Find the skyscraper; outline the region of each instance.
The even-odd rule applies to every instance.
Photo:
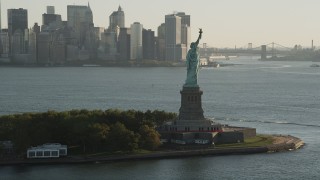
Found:
[[[120,28],[120,31],[118,41],[118,47],[119,59],[122,60],[130,60],[130,38],[131,30],[128,28]]]
[[[99,49],[102,50],[100,54],[100,59],[111,60],[115,60],[117,55],[117,45],[118,47],[117,41],[118,37],[117,34],[119,34],[119,28],[114,31],[106,31],[102,34],[102,38]]]
[[[181,60],[181,55],[178,54],[178,52],[177,45],[181,44],[181,17],[178,16],[174,14],[170,14],[172,15],[166,15],[165,18],[165,47],[166,55],[165,59],[168,61],[176,61]]]
[[[120,28],[124,28],[125,26],[125,17],[124,12],[121,7],[120,5],[118,8],[118,11],[114,11],[109,17],[109,31],[114,31],[117,26]]]
[[[190,48],[191,40],[191,36],[190,19],[190,15],[186,15],[184,12],[180,12],[176,14],[178,15],[177,16],[181,17],[181,44],[185,44],[188,50]]]
[[[143,58],[142,40],[142,35],[143,25],[138,22],[135,22],[135,23],[131,25],[131,29],[130,46],[130,59],[135,60],[139,60]]]
[[[25,41],[25,35],[29,35],[24,33],[27,28],[28,30],[28,13],[26,9],[18,8],[20,9],[8,9],[8,25],[9,45],[9,53],[12,54],[13,50],[13,45],[19,49],[15,49],[15,51],[21,53],[25,53],[26,51],[26,47],[29,43]],[[13,38],[13,37],[15,33],[15,38]]]
[[[181,24],[182,26],[186,25],[190,27],[190,15],[187,15],[183,12],[178,12],[176,15],[180,17],[181,17]]]
[[[191,30],[190,26],[186,25],[188,24],[183,24],[181,28],[181,44],[185,44],[188,50],[190,48],[191,40]]]
[[[14,33],[15,31],[19,29],[19,30],[23,31],[26,29],[28,29],[28,13],[26,9],[19,8],[21,9],[8,9],[8,29],[9,35],[15,34]]]
[[[143,59],[154,60],[155,58],[155,41],[154,30],[153,32],[150,28],[149,30],[143,29],[142,37],[143,43],[142,42],[143,50]]]
[[[3,57],[8,57],[9,51],[9,38],[7,29],[2,29],[0,33],[0,43],[1,47],[0,45],[1,55]]]
[[[47,14],[55,14],[55,7],[53,6],[47,6]]]
[[[160,60],[165,60],[165,32],[165,23],[162,23],[158,28],[158,36],[156,41],[157,41],[156,45],[157,53],[156,52],[157,56],[157,59]]]
[[[38,48],[37,55],[37,63],[43,65],[48,64],[50,61],[50,40],[50,33],[48,32],[42,32],[38,35],[37,44]]]
[[[94,27],[96,39],[97,41],[101,41],[102,37],[103,32],[104,34],[105,29],[102,27]]]
[[[55,14],[43,14],[42,17],[42,30],[50,29],[50,28],[52,29],[56,29],[62,26],[62,20],[61,15]]]
[[[91,9],[89,3],[88,6],[84,6],[68,5],[67,8],[67,13],[68,27],[74,28],[73,29],[78,42],[78,46],[81,47],[83,46],[86,39],[86,36],[87,32],[91,30],[94,26],[93,21],[93,17]]]

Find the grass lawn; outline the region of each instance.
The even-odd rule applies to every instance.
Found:
[[[226,144],[216,145],[216,148],[231,148],[254,147],[258,147],[270,145],[273,143],[273,137],[269,135],[257,135],[256,137],[245,139],[244,143],[240,143]]]

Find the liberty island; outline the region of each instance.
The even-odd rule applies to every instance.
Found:
[[[189,145],[193,148],[197,145],[205,146],[210,149],[215,147],[215,145],[219,145],[237,143],[243,143],[247,140],[257,137],[255,128],[239,127],[231,126],[224,124],[217,123],[210,119],[204,117],[202,105],[202,97],[203,91],[201,91],[198,82],[199,65],[200,61],[199,57],[198,46],[203,32],[200,27],[198,39],[195,42],[191,43],[187,56],[187,75],[185,83],[182,90],[180,91],[181,97],[181,106],[180,106],[178,118],[159,127],[158,130],[161,135],[161,141],[165,143],[180,145],[184,145],[184,149],[190,148]],[[281,147],[277,146],[273,149],[264,147],[255,149],[245,148],[241,150],[246,153],[284,150],[288,148],[289,146],[283,146]],[[304,143],[298,139],[296,139],[295,143],[291,144],[290,148],[294,149],[298,148]],[[214,154],[211,150],[208,152]],[[228,153],[228,150],[224,151]]]
[[[252,65],[244,73],[242,65],[224,69],[209,69],[203,68],[199,73],[199,84],[204,92],[202,102],[205,117],[215,117],[215,121],[224,124],[249,127],[257,127],[262,134],[290,134],[304,139],[308,145],[298,151],[292,151],[284,153],[266,153],[250,155],[217,156],[213,153],[204,156],[198,153],[198,157],[184,158],[177,156],[173,159],[168,156],[161,159],[126,161],[102,161],[102,156],[98,157],[89,164],[69,165],[61,165],[39,166],[14,166],[1,168],[0,173],[4,179],[17,179],[23,175],[28,174],[29,179],[49,176],[56,179],[68,176],[74,179],[80,179],[84,177],[101,178],[105,177],[126,179],[129,174],[140,179],[153,177],[157,179],[174,178],[178,179],[182,177],[197,179],[200,173],[204,180],[214,177],[224,177],[231,179],[248,179],[263,174],[261,179],[266,179],[270,176],[269,172],[274,172],[272,177],[284,177],[283,172],[289,171],[291,177],[317,177],[318,173],[315,158],[318,147],[318,128],[310,126],[291,125],[290,123],[318,124],[317,117],[319,113],[316,109],[303,108],[306,113],[300,112],[307,119],[303,123],[296,112],[297,108],[289,104],[304,104],[314,101],[305,96],[299,96],[303,87],[308,87],[313,97],[317,97],[318,90],[317,78],[309,82],[300,80],[301,73],[292,74],[293,68],[274,69],[273,73],[259,70],[268,64],[253,60],[239,59],[241,63]],[[81,109],[85,108],[94,109],[117,107],[124,109],[133,108],[142,111],[149,109],[162,109],[168,112],[176,112],[180,106],[179,90],[185,81],[186,68],[156,68],[151,70],[147,68],[97,68],[83,68],[79,71],[73,68],[55,68],[50,70],[42,68],[19,68],[1,69],[0,74],[9,76],[8,80],[3,79],[5,86],[0,86],[1,92],[9,95],[12,88],[18,88],[23,85],[25,91],[29,92],[29,98],[25,98],[23,93],[17,95],[0,103],[3,114],[46,111],[48,109],[54,109],[58,111],[64,111],[70,109]],[[283,108],[272,106],[273,102],[280,103],[288,108],[286,115],[289,123],[278,124],[273,118],[283,113]],[[304,68],[308,63],[301,64],[292,62],[293,67],[299,67],[300,72],[311,72],[315,69]],[[286,85],[285,81],[298,83],[299,89],[292,89],[291,83]],[[70,92],[72,85],[81,84],[78,91]],[[266,105],[262,112],[260,104],[253,108],[252,104],[257,102]],[[271,78],[265,83],[260,83],[261,76]],[[115,79],[101,79],[97,77],[115,77],[117,84],[112,84]],[[221,146],[216,143],[216,148],[210,149],[212,151],[221,151]],[[240,146],[244,143],[234,143],[227,146]],[[126,90],[127,85],[133,87],[131,93]],[[36,81],[32,80],[34,76],[44,77]],[[50,88],[40,88],[39,84],[45,86],[51,84]],[[248,148],[259,144],[246,143]],[[18,72],[25,74],[25,78],[21,78]],[[278,89],[286,88],[286,94]],[[262,123],[267,117],[270,123]],[[302,77],[313,77],[315,76],[306,74]],[[183,154],[177,150],[170,150],[179,154]],[[279,67],[287,64],[281,61]],[[291,74],[283,74],[282,71],[291,72]],[[225,76],[226,72],[234,77]],[[302,167],[306,167],[309,171],[304,171]],[[164,152],[161,149],[153,152]],[[150,81],[155,85],[152,89]],[[296,97],[289,100],[288,96]],[[175,84],[181,84],[179,89]],[[243,174],[244,168],[248,170]],[[32,75],[27,74],[32,70]],[[70,78],[64,78],[67,74]],[[53,96],[47,96],[48,92]],[[138,102],[135,96],[139,96]],[[122,154],[122,158],[128,157]],[[83,82],[85,77],[88,81]],[[69,158],[58,159],[59,161]],[[85,76],[92,73],[90,77]],[[214,84],[211,78],[214,77]],[[182,172],[186,176],[181,176]],[[260,94],[260,90],[264,93]]]

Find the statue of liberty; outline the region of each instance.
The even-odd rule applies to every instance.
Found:
[[[203,33],[202,29],[200,29],[198,38],[196,42],[192,42],[190,46],[191,49],[188,51],[187,56],[187,62],[186,60],[187,66],[187,77],[184,86],[187,87],[198,87],[197,81],[200,62],[198,49],[198,45]]]

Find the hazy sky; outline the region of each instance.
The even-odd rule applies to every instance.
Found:
[[[121,5],[125,13],[125,23],[128,28],[134,22],[138,21],[143,24],[144,28],[156,30],[159,25],[165,21],[165,15],[175,11],[184,12],[191,15],[192,39],[196,38],[200,26],[204,32],[202,42],[206,42],[210,47],[245,47],[249,43],[253,43],[254,47],[275,41],[280,44],[291,47],[296,44],[300,44],[306,47],[311,45],[312,38],[316,46],[320,46],[320,0],[156,0],[53,0],[2,0],[2,27],[7,27],[7,9],[12,8],[23,8],[28,9],[30,28],[34,22],[42,23],[42,14],[46,12],[46,6],[51,5],[55,6],[56,13],[62,15],[63,20],[67,20],[67,5],[86,5],[89,1],[93,14],[95,26],[107,27],[109,23],[109,15]]]

